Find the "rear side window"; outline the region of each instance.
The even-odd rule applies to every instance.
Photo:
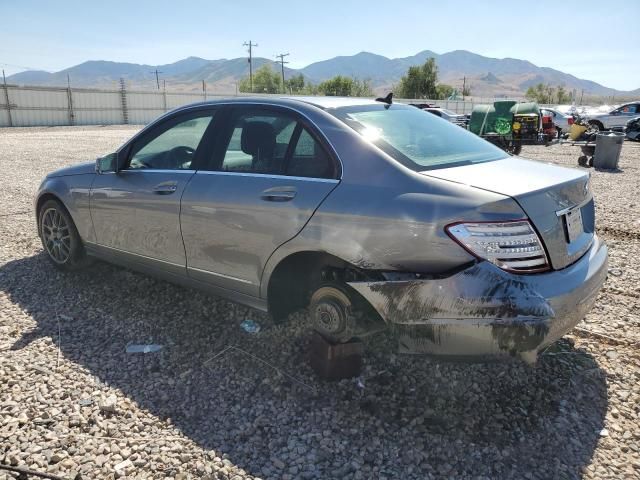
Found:
[[[230,134],[220,167],[222,171],[229,172],[280,175],[314,178],[335,178],[337,172],[333,160],[318,141],[313,136],[295,117],[280,112],[268,113],[262,111],[253,113],[249,112],[236,116],[230,130]]]
[[[302,128],[295,148],[287,166],[286,174],[292,176],[316,178],[335,178],[335,174],[332,160],[321,146],[311,135],[306,129]]]
[[[292,138],[296,123],[295,119],[279,114],[267,115],[250,113],[236,117],[221,167],[222,171],[235,172],[270,174],[280,174],[284,169],[285,158]]]

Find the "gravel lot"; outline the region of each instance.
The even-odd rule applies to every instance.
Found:
[[[216,479],[283,478],[390,478],[542,478],[640,478],[640,144],[625,143],[619,173],[593,171],[592,183],[597,202],[598,233],[610,244],[610,275],[595,307],[579,327],[548,350],[533,369],[517,362],[482,364],[441,363],[421,357],[397,356],[385,336],[372,337],[362,380],[319,381],[305,362],[306,320],[301,313],[284,325],[275,325],[259,312],[102,263],[78,274],[60,274],[47,263],[35,231],[31,197],[46,172],[112,151],[139,127],[0,128],[0,374],[0,462],[64,476],[80,473],[83,478],[201,478]],[[575,146],[525,147],[522,156],[575,167],[579,151]],[[145,355],[124,353],[127,343],[162,343],[163,350]],[[243,319],[254,319],[263,329],[257,334],[247,334],[238,326]],[[14,478],[0,469],[0,479]]]

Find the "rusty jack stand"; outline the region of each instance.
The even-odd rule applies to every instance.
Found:
[[[315,372],[322,378],[335,380],[349,378],[357,376],[361,374],[364,347],[361,341],[356,339],[350,341],[346,343],[334,344],[330,342],[317,332],[313,332],[312,335],[310,349],[310,363]]]

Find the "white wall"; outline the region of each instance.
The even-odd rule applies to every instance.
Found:
[[[51,87],[19,86],[10,85],[6,87],[0,84],[0,127],[13,126],[101,125],[126,123],[133,124],[147,124],[165,112],[186,104],[224,97],[186,92],[172,92],[159,90],[141,91],[133,90],[124,92],[126,109],[123,104],[123,91],[117,90],[83,89]],[[493,102],[488,98],[486,102],[474,101],[421,100],[401,99],[397,101],[409,103],[432,103],[461,114],[471,113],[475,104]],[[5,90],[9,97],[10,108],[7,110]]]

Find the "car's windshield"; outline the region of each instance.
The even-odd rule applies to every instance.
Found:
[[[506,158],[506,153],[488,142],[456,125],[427,112],[404,105],[379,105],[351,106],[327,110],[402,164],[416,171],[485,162]]]

